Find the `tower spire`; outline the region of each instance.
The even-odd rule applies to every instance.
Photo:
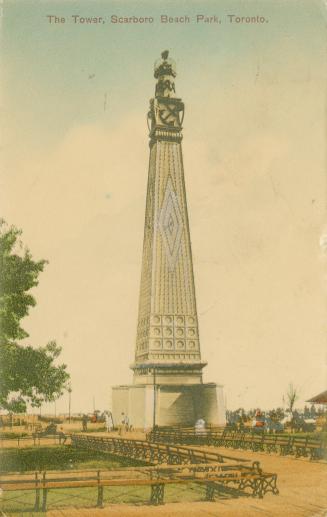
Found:
[[[145,220],[143,255],[135,362],[133,366],[135,382],[146,382],[147,377],[152,381],[151,372],[154,366],[157,370],[157,379],[162,374],[166,382],[176,382],[176,372],[182,373],[195,383],[202,382],[202,369],[205,364],[201,360],[192,259],[181,146],[184,105],[181,99],[175,96],[176,64],[169,56],[169,51],[163,51],[154,68],[154,76],[157,80],[154,98],[150,100],[150,109],[148,114],[150,134],[150,159]]]

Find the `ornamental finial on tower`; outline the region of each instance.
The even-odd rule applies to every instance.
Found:
[[[176,64],[174,60],[168,57],[170,51],[166,50],[161,53],[161,57],[155,62],[154,71],[154,76],[157,80],[155,94],[156,97],[175,97],[175,86],[174,79],[176,76]]]

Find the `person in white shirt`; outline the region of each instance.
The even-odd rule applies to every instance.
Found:
[[[198,434],[205,434],[205,420],[202,418],[200,418],[196,421],[195,426],[195,433]]]
[[[112,416],[111,412],[106,412],[105,415],[105,420],[106,430],[107,432],[111,432],[113,428],[113,425]]]

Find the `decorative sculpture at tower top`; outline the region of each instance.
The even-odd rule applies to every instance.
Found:
[[[150,135],[150,146],[159,139],[163,140],[180,142],[182,138],[181,132],[184,114],[184,105],[181,99],[177,98],[175,94],[175,84],[174,79],[176,76],[176,65],[174,60],[168,57],[168,50],[161,53],[161,59],[157,60],[154,67],[154,76],[157,80],[155,91],[155,98],[150,100],[150,109],[148,115]],[[169,128],[169,132],[165,130]]]
[[[155,62],[154,71],[154,77],[158,80],[156,85],[155,96],[158,97],[175,97],[175,86],[174,79],[176,76],[176,65],[174,60],[168,57],[169,53],[167,50],[161,53],[161,58]]]

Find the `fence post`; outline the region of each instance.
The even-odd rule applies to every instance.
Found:
[[[165,485],[163,484],[153,484],[155,485],[151,485],[151,490],[150,503],[154,505],[160,505],[164,504],[164,491]]]
[[[206,486],[206,500],[214,502],[215,500],[215,484],[213,483],[207,483]]]
[[[46,472],[44,472],[43,475],[43,494],[42,507],[42,511],[45,512],[46,512],[47,500],[48,488],[46,488]]]
[[[103,487],[104,486],[100,485],[101,478],[100,480],[100,471],[97,472],[98,488],[97,505],[97,507],[103,508]]]
[[[40,484],[37,471],[36,473],[35,471],[35,488],[36,486],[35,493],[35,498],[34,511],[38,512],[40,508]]]
[[[307,435],[305,442],[304,451],[302,452],[304,452],[303,456],[307,456],[308,451],[307,450],[309,437]]]

